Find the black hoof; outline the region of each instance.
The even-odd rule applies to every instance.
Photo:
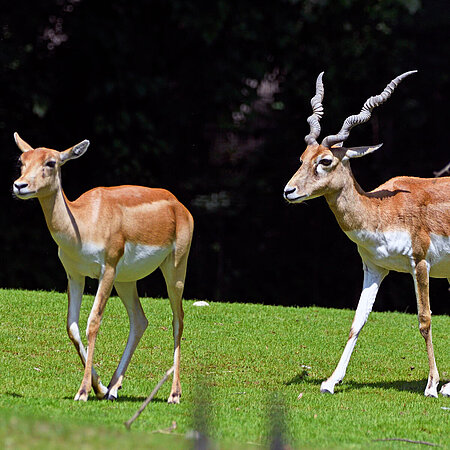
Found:
[[[113,401],[117,400],[117,396],[112,395],[110,392],[106,392],[108,393],[105,395],[104,399],[109,401]]]

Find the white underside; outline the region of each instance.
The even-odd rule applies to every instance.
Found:
[[[143,278],[151,273],[158,268],[174,247],[165,247],[128,243],[125,244],[125,251],[116,268],[116,281],[121,282],[134,281]],[[59,247],[59,257],[65,268],[68,273],[81,275],[96,279],[100,278],[105,265],[105,252],[102,246],[92,243],[86,243],[82,245],[81,251],[71,252]]]
[[[126,243],[125,248],[125,252],[118,264],[116,280],[121,282],[128,281],[132,281],[143,278],[157,269],[172,250],[173,246],[167,247],[151,246],[147,245]]]
[[[370,262],[375,265],[382,268],[399,272],[413,273],[415,268],[415,262],[413,256],[412,242],[410,234],[405,231],[397,231],[373,232],[361,230],[346,232],[347,236],[358,245],[358,249],[361,256],[365,262]],[[431,240],[426,259],[429,264],[430,270],[430,277],[439,278],[450,278],[450,237],[431,234]]]
[[[427,260],[431,266],[430,276],[436,278],[450,278],[450,237],[440,236],[431,234],[431,241],[429,249],[427,255]]]

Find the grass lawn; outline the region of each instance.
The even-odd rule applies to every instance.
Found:
[[[0,290],[0,448],[59,448],[73,446],[77,448],[185,448],[193,443],[187,438],[194,430],[203,429],[220,448],[252,448],[270,443],[274,428],[280,432],[283,440],[294,448],[339,448],[346,447],[401,448],[412,445],[399,441],[377,441],[395,438],[425,441],[450,448],[450,409],[450,398],[431,399],[423,396],[428,370],[424,339],[419,334],[416,315],[395,313],[372,313],[353,354],[344,382],[337,386],[333,396],[319,394],[320,383],[334,370],[345,345],[354,311],[314,308],[295,308],[242,304],[211,303],[209,307],[194,307],[191,301],[184,301],[185,328],[181,351],[183,396],[180,405],[166,405],[171,383],[167,382],[128,432],[122,424],[134,413],[172,363],[172,339],[170,307],[166,299],[143,299],[143,306],[149,321],[149,326],[132,360],[117,402],[98,401],[92,393],[87,403],[73,402],[82,378],[81,362],[66,333],[67,296],[61,293]],[[114,297],[108,303],[97,343],[94,362],[102,381],[107,385],[123,351],[128,333],[128,319],[119,299]],[[442,380],[450,380],[450,316],[434,316],[433,321],[433,337],[437,362]],[[93,298],[86,295],[82,310],[80,327],[84,330]]]

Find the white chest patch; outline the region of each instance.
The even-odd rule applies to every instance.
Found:
[[[411,238],[409,232],[401,231],[373,232],[362,230],[354,230],[346,233],[349,238],[358,245],[358,250],[364,261],[371,262],[377,266],[394,271],[412,273],[414,266],[412,244]]]
[[[93,243],[83,243],[80,249],[73,248],[66,246],[60,246],[58,250],[59,257],[65,268],[69,273],[79,274],[93,278],[98,279],[103,270],[105,258],[104,257],[104,247]]]

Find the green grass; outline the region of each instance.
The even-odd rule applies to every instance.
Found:
[[[208,433],[221,448],[253,448],[254,444],[267,445],[274,423],[280,423],[285,441],[295,448],[346,447],[401,448],[409,444],[394,441],[380,442],[376,439],[405,438],[449,446],[450,420],[450,398],[431,399],[423,396],[428,370],[424,341],[418,331],[417,320],[414,315],[396,313],[372,313],[353,354],[344,383],[338,386],[334,396],[319,394],[320,383],[333,371],[342,352],[353,316],[354,311],[317,308],[291,308],[245,304],[211,303],[210,307],[197,308],[185,300],[185,330],[182,345],[182,401],[180,405],[166,405],[171,383],[167,382],[128,432],[122,423],[131,417],[172,363],[171,313],[168,301],[163,299],[143,299],[143,306],[149,321],[149,326],[131,362],[117,402],[98,401],[92,393],[87,404],[72,401],[82,379],[81,363],[65,331],[67,300],[65,293],[0,290],[0,448],[59,448],[73,446],[84,448],[168,448],[184,448],[192,443],[185,435],[205,422]],[[108,303],[96,347],[95,366],[104,383],[108,383],[127,340],[128,322],[125,310],[118,299],[113,297]],[[450,379],[450,316],[435,316],[433,320],[433,334],[436,357],[442,381]],[[84,330],[93,297],[86,296],[82,309],[80,329]],[[159,432],[170,427],[176,421],[176,428],[170,436]]]

